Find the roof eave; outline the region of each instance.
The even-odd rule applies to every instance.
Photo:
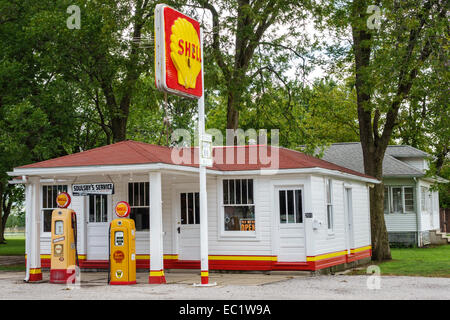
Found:
[[[105,166],[90,166],[68,167],[38,168],[15,168],[13,172],[7,172],[11,176],[56,176],[60,175],[69,176],[80,176],[108,174],[123,174],[131,172],[141,172],[143,173],[151,171],[165,170],[198,173],[198,167],[159,163],[154,163],[150,164],[111,165]],[[369,183],[377,184],[381,182],[376,179],[343,172],[337,170],[333,170],[317,167],[311,168],[275,169],[240,170],[228,171],[215,170],[207,167],[207,173],[225,176],[240,175],[267,175],[304,173],[305,174],[309,173],[327,175]]]

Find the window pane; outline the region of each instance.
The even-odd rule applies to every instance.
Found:
[[[188,219],[187,224],[193,224],[194,222],[194,214],[193,210],[194,208],[193,197],[193,193],[188,193],[188,208],[187,206],[188,214]]]
[[[332,195],[331,197],[332,190],[331,187],[332,189],[331,181],[330,179],[326,179],[326,191],[327,203],[330,204],[331,204],[331,199]]]
[[[102,195],[102,215],[101,222],[106,222],[108,221],[107,217],[108,209],[107,199],[107,195]]]
[[[255,231],[254,227],[255,225],[254,206],[229,206],[225,208],[225,218],[224,216],[225,224],[225,231],[238,231],[240,230],[245,231]],[[244,229],[244,230],[241,229],[241,224]]]
[[[389,212],[388,208],[389,210],[389,198],[388,193],[389,195],[389,189],[388,187],[384,187],[384,213],[388,213]]]
[[[247,204],[247,181],[248,181],[247,179],[243,179],[242,182],[242,204]]]
[[[223,197],[224,204],[229,204],[229,195],[228,184],[228,180],[223,180],[223,195],[224,199]]]
[[[253,186],[253,179],[248,179],[248,204],[252,204],[254,203]]]
[[[134,189],[133,194],[134,202],[134,206],[140,206],[139,199],[139,183],[134,183]]]
[[[146,182],[145,185],[145,206],[149,206],[149,182]]]
[[[242,180],[238,179],[239,180],[235,180],[236,197],[236,204],[242,204],[241,199],[241,184]]]
[[[327,221],[328,219],[327,223],[328,229],[332,229],[333,227],[333,209],[332,205],[327,205]]]
[[[234,184],[235,186],[234,180],[229,180],[229,191],[230,189],[229,196],[229,204],[235,204],[235,191]]]
[[[95,215],[94,217],[95,211],[95,206],[94,204],[95,196],[91,195],[89,197],[89,222],[95,222]]]
[[[101,222],[101,214],[102,210],[101,205],[101,198],[98,196],[94,196],[95,198],[95,222]]]
[[[135,222],[136,227],[136,231],[142,231],[149,230],[149,208],[131,208],[131,211],[130,216]]]
[[[294,201],[293,190],[288,190],[287,193],[287,213],[288,223],[292,223],[295,221],[294,216]]]
[[[53,186],[52,187],[52,196],[51,200],[52,204],[51,208],[56,208],[58,207],[56,202],[56,198],[58,194],[58,189],[56,185],[55,185]]]
[[[186,193],[181,193],[180,195],[180,199],[181,217],[181,224],[187,224],[186,206]]]
[[[284,190],[280,190],[279,193],[279,198],[280,216],[280,223],[286,223],[286,195]]]
[[[411,187],[405,187],[404,189],[405,207],[405,211],[412,212],[414,212],[414,189]]]
[[[128,186],[128,198],[129,204],[130,206],[134,206],[133,191],[133,183],[129,183]]]
[[[48,208],[48,190],[47,186],[43,186],[43,208]]]
[[[295,190],[295,194],[296,210],[296,223],[301,223],[303,222],[302,211],[303,213],[302,206],[302,194],[301,190]]]
[[[392,189],[393,207],[393,212],[403,212],[402,197],[402,188],[397,187],[393,187]]]
[[[199,192],[195,193],[195,224],[199,224],[200,222],[200,209],[199,196]]]
[[[50,210],[44,210],[43,219],[43,231],[46,232],[51,232],[51,219],[53,210],[49,209]]]

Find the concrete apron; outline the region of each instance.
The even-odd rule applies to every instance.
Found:
[[[300,275],[298,273],[274,274],[252,273],[209,273],[210,282],[216,282],[218,286],[229,285],[259,286],[288,280]],[[191,285],[200,283],[200,272],[175,272],[165,271],[165,275],[167,284],[178,284]],[[81,272],[81,286],[107,286],[107,272]],[[17,280],[19,283],[24,277],[24,272],[2,272],[0,278],[6,279],[7,278]],[[137,272],[137,285],[148,285],[148,272]],[[49,283],[49,271],[43,271],[43,283]],[[311,275],[311,273],[304,273],[301,275]]]

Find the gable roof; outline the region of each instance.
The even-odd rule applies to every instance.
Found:
[[[425,158],[430,156],[429,154],[423,151],[408,145],[391,145],[387,147],[386,152],[389,155],[398,158],[409,158],[407,157],[415,158],[419,157],[420,158]]]
[[[117,143],[57,158],[22,166],[15,169],[58,168],[64,168],[88,166],[100,166],[146,164],[158,163],[194,167],[198,167],[198,148],[186,148],[182,149],[193,161],[187,163],[180,163],[177,158],[172,157],[173,151],[176,156],[180,151],[171,147],[159,146],[130,140]],[[288,169],[321,168],[375,180],[375,178],[342,166],[296,151],[280,147],[249,145],[251,146],[235,146],[213,147],[213,153],[214,165],[208,169],[220,171],[235,171],[269,169],[274,163],[274,169]],[[272,162],[278,158],[278,164]],[[229,162],[229,158],[234,159]]]
[[[408,148],[398,148],[398,146],[389,146],[385,154],[383,162],[383,176],[396,177],[421,177],[425,175],[422,171],[400,160],[396,159],[396,157],[404,157],[408,154],[413,157],[417,157],[419,152],[428,156],[426,153],[412,147]],[[363,173],[364,171],[363,155],[361,143],[357,142],[352,142],[350,143],[336,143],[325,149],[322,159],[332,162],[344,167]]]

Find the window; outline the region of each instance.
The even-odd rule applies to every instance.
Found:
[[[128,183],[128,200],[131,209],[130,218],[135,221],[136,231],[145,231],[149,230],[149,182],[138,182],[134,183]]]
[[[403,211],[403,205],[402,192],[402,188],[400,187],[392,187],[392,212],[397,213],[402,213]]]
[[[410,186],[385,186],[384,191],[384,214],[395,213],[404,213],[415,212],[415,198],[414,187]]]
[[[89,222],[106,222],[108,221],[107,217],[108,207],[107,195],[89,195]]]
[[[279,190],[279,203],[280,223],[284,224],[289,223],[302,223],[303,219],[302,200],[302,190],[298,189],[293,190]]]
[[[385,186],[384,189],[384,212],[385,214],[390,212],[389,199],[389,187]]]
[[[181,220],[181,224],[200,224],[200,212],[199,197],[199,193],[197,192],[195,193],[181,193],[180,196]]]
[[[68,188],[67,185],[43,185],[42,188],[42,201],[43,223],[43,232],[51,232],[51,218],[53,210],[58,208],[56,201],[57,195],[61,192],[67,192]]]
[[[255,231],[255,210],[253,190],[253,179],[228,179],[223,181],[223,193],[224,215],[224,221],[225,231]]]
[[[326,179],[326,192],[327,212],[327,225],[329,230],[332,230],[333,228],[333,207],[332,202],[333,198],[332,193],[332,183],[331,179]]]
[[[404,192],[404,196],[405,210],[407,212],[414,212],[414,188],[412,187],[405,187],[403,188]]]
[[[429,194],[429,189],[426,187],[421,186],[421,210],[424,211],[428,211],[430,208],[430,198],[431,194]]]

